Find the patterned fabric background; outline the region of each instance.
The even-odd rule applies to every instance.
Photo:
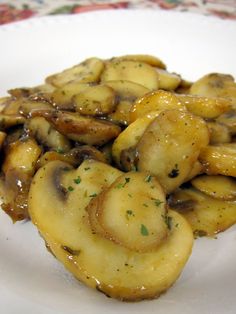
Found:
[[[125,1],[107,0],[80,0],[76,1],[68,0],[16,0],[8,1],[0,0],[0,24],[4,24],[15,21],[37,16],[56,14],[72,14],[81,13],[93,10],[108,9],[118,9],[122,8],[129,9],[129,8],[136,9],[143,9],[147,8],[158,9],[184,11],[188,11],[208,15],[218,16],[219,18],[232,19],[236,20],[236,0],[145,0],[129,0]]]

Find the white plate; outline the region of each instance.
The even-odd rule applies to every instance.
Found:
[[[33,19],[0,27],[0,95],[5,94],[7,89],[19,86],[30,86],[41,83],[45,76],[54,72],[75,64],[89,56],[109,57],[129,53],[148,53],[161,57],[166,63],[170,71],[180,72],[185,78],[194,80],[209,71],[230,73],[236,76],[236,64],[235,60],[236,50],[235,40],[236,36],[236,23],[187,13],[176,13],[157,11],[124,11],[120,10],[89,13],[76,16],[62,16]],[[28,223],[17,223],[13,225],[8,217],[1,211],[0,221],[0,314],[22,314],[35,313],[51,314],[94,313],[101,314],[136,313],[177,314],[181,313],[196,314],[210,314],[235,313],[236,307],[235,291],[236,287],[236,252],[235,248],[236,238],[236,228],[234,227],[219,235],[217,239],[200,239],[195,242],[192,255],[180,278],[171,289],[157,300],[134,303],[124,303],[109,299],[95,291],[89,289],[75,280],[47,251],[35,227]]]

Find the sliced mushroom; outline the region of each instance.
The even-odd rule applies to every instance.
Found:
[[[74,102],[73,104],[72,98],[76,95],[89,87],[94,85],[94,83],[83,83],[75,81],[73,81],[66,84],[61,87],[56,88],[52,94],[51,93],[51,98],[53,102],[56,109],[65,110],[69,110],[74,111],[75,109]]]
[[[182,216],[173,211],[169,211],[166,226],[169,232],[165,242],[156,249],[145,252],[138,252],[127,248],[101,235],[94,233],[89,223],[89,216],[86,209],[92,199],[102,191],[110,186],[121,174],[118,170],[102,163],[91,161],[86,161],[76,170],[70,170],[67,163],[52,162],[39,170],[34,178],[29,197],[29,204],[31,219],[36,225],[55,256],[62,262],[67,269],[73,273],[76,277],[87,285],[111,297],[130,301],[153,298],[158,296],[169,288],[179,276],[191,252],[193,240],[192,230]],[[139,230],[144,241],[149,241],[149,233],[140,216],[140,220],[137,221]],[[133,205],[138,203],[140,189],[135,190],[135,183],[134,190]],[[151,189],[151,182],[146,182],[147,190]],[[158,190],[155,194],[157,198],[161,196]],[[160,210],[156,203],[156,211]],[[120,208],[117,203],[115,210]],[[75,179],[79,179],[77,185]]]
[[[216,121],[224,125],[228,128],[231,133],[231,134],[235,135],[236,133],[236,110],[232,110],[225,113],[218,117]]]
[[[232,100],[235,105],[236,97],[236,84],[234,80],[233,76],[225,74],[217,73],[211,73],[204,76],[197,81],[191,86],[190,91],[191,94],[204,96],[209,97],[224,97]]]
[[[67,152],[71,149],[71,145],[70,142],[67,137],[58,132],[44,117],[36,117],[29,119],[25,125],[25,130],[30,133],[34,137],[35,137],[38,142],[43,145],[47,148],[50,148],[54,150],[63,152]]]
[[[74,81],[84,83],[98,82],[100,78],[100,76],[104,68],[104,63],[101,59],[95,58],[90,58],[77,65],[72,67],[65,70],[60,73],[52,75],[46,78],[46,82],[56,87],[61,87],[70,82]]]
[[[139,171],[149,171],[158,178],[166,193],[170,193],[183,183],[186,179],[199,156],[201,149],[208,145],[209,139],[209,132],[205,122],[199,117],[193,115],[187,112],[176,110],[168,110],[160,113],[148,126],[140,140],[137,146],[138,161],[137,166]]]
[[[156,69],[157,72],[159,77],[159,87],[160,89],[169,90],[174,90],[178,87],[181,82],[181,78],[180,75],[173,73],[171,73],[165,70],[161,69]]]
[[[2,169],[4,174],[4,180],[1,185],[1,195],[3,198],[3,204],[1,205],[4,211],[11,217],[14,222],[20,220],[27,219],[28,217],[27,202],[28,204],[28,193],[32,178],[34,174],[35,170],[36,163],[41,153],[41,149],[33,139],[29,138],[22,141],[19,140],[15,142],[10,144],[7,149],[7,153],[3,163]]]
[[[52,85],[48,84],[44,84],[42,85],[36,86],[31,88],[25,87],[20,88],[16,88],[8,90],[8,93],[12,96],[16,98],[27,98],[32,95],[39,94],[44,94],[51,93],[54,89],[54,87]]]
[[[74,167],[78,167],[84,160],[89,159],[97,160],[102,162],[107,163],[107,160],[103,153],[94,147],[92,146],[84,145],[72,149],[65,153],[60,152],[62,151],[49,151],[42,155],[40,159],[38,160],[37,167],[39,168],[45,166],[48,162],[58,160],[68,163]]]
[[[136,119],[145,115],[152,111],[166,110],[171,109],[176,109],[183,110],[187,109],[185,107],[173,93],[166,91],[160,90],[156,90],[158,91],[151,92],[138,99],[137,100],[133,105],[130,111],[130,118],[131,122],[135,121]]]
[[[148,173],[129,172],[118,177],[110,187],[106,189],[91,201],[87,208],[89,215],[90,222],[92,230],[104,237],[131,250],[139,252],[145,252],[155,250],[159,246],[164,243],[168,236],[170,231],[166,225],[167,217],[166,201],[164,192],[157,180]]]
[[[17,125],[21,125],[24,124],[25,120],[26,119],[22,116],[18,114],[1,114],[0,112],[0,130],[4,131],[5,130],[9,128]]]
[[[158,89],[159,83],[158,74],[153,67],[143,62],[124,60],[118,60],[116,59],[111,62],[107,62],[104,70],[101,76],[101,81],[106,82],[116,80],[122,80],[131,81],[139,84],[151,90]]]
[[[1,150],[4,143],[4,141],[7,135],[5,132],[0,131],[0,150]]]
[[[231,135],[227,126],[224,125],[216,122],[207,122],[207,125],[209,129],[210,133],[210,144],[214,144],[227,143],[231,142]]]
[[[155,67],[163,69],[166,69],[166,65],[163,62],[163,61],[156,57],[151,55],[141,54],[133,55],[129,54],[131,55],[125,55],[118,57],[112,58],[111,61],[122,60],[135,61],[139,62],[143,62]]]
[[[174,193],[169,200],[169,204],[170,208],[176,210],[180,213],[187,219],[191,226],[193,230],[195,237],[208,236],[213,236],[216,234],[225,230],[231,226],[236,222],[236,203],[234,202],[220,200],[209,196],[193,188],[179,190]]]
[[[19,113],[19,109],[22,104],[22,103],[24,99],[22,98],[17,99],[13,98],[9,98],[5,104],[3,110],[1,112],[2,114],[13,115],[18,115]]]
[[[158,117],[159,112],[152,112],[152,115],[145,116],[141,118],[139,118],[128,126],[125,130],[123,130],[115,140],[113,143],[112,148],[112,155],[115,162],[117,166],[121,169],[123,169],[122,166],[121,158],[122,152],[123,152],[130,149],[131,148],[136,146],[141,137],[148,126],[154,119],[157,115]]]
[[[27,99],[22,102],[19,108],[19,113],[26,117],[31,117],[31,113],[35,110],[52,110],[53,108],[52,104],[45,100],[38,99],[32,100],[34,99]]]
[[[192,185],[197,189],[206,194],[214,198],[215,198],[228,201],[229,200],[236,200],[236,180],[230,177],[218,175],[213,176],[203,175],[195,178],[191,181]]]
[[[115,107],[116,107],[115,94],[114,90],[110,87],[106,85],[98,85],[94,86],[90,86],[74,96],[72,100],[75,110],[81,114],[85,115],[98,116],[105,115],[114,111]]]
[[[209,175],[219,175],[217,174],[236,177],[236,146],[231,147],[226,144],[221,144],[223,145],[210,145],[206,147],[202,148],[199,158],[199,159],[204,166],[205,168],[205,172]]]
[[[42,110],[40,111],[34,111],[32,116],[39,116],[43,117],[49,121],[60,133],[66,136],[70,139],[86,144],[93,145],[102,145],[110,141],[111,139],[116,138],[121,131],[120,127],[116,125],[106,121],[93,118],[84,117],[76,113],[67,112],[59,111],[50,111]]]
[[[214,119],[218,117],[224,113],[229,111],[232,107],[232,103],[231,100],[223,98],[217,97],[206,97],[190,95],[177,95],[178,98],[187,109],[192,113],[204,118],[209,119]]]
[[[108,115],[108,119],[111,121],[114,121],[124,125],[126,125],[130,124],[130,110],[134,102],[138,98],[139,98],[144,95],[150,91],[149,89],[139,84],[129,81],[121,80],[117,80],[119,81],[110,81],[106,82],[106,85],[110,87],[115,91],[116,97],[116,104],[117,102],[116,108],[114,112]]]

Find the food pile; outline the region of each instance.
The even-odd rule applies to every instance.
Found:
[[[194,237],[213,236],[236,223],[236,83],[231,75],[210,73],[193,83],[185,80],[178,74],[168,72],[164,63],[156,57],[147,55],[127,55],[106,60],[94,57],[61,72],[47,77],[43,85],[30,88],[16,88],[9,91],[9,96],[0,99],[0,130],[1,164],[0,191],[2,199],[2,209],[15,221],[29,219],[36,225],[48,248],[59,261],[81,281],[107,295],[121,300],[134,301],[157,297],[168,289],[178,278],[191,253]]]

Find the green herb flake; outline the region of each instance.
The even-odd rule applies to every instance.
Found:
[[[115,188],[117,188],[118,189],[123,188],[123,184],[122,183],[118,183],[120,184],[117,184]]]
[[[150,182],[152,178],[152,177],[153,176],[150,175],[146,176],[144,181],[146,182]]]
[[[56,152],[60,154],[63,154],[64,153],[63,149],[59,148],[55,150],[57,151]]]
[[[75,179],[74,180],[75,185],[76,184],[80,184],[81,180],[81,178],[79,177]]]
[[[128,176],[127,178],[126,176],[125,181],[126,182],[117,184],[115,188],[121,189],[119,188],[124,188],[126,184],[130,182],[130,178]]]
[[[97,195],[97,193],[92,193],[94,194],[89,195],[89,197],[96,197]]]
[[[158,199],[155,199],[154,202],[157,207],[161,205],[160,204],[164,203]]]
[[[68,191],[72,192],[74,189],[72,186],[69,186],[68,189]]]
[[[149,234],[147,227],[145,225],[141,224],[140,231],[141,235],[144,236],[148,236]]]
[[[145,207],[147,207],[149,206],[145,203],[141,204]]]
[[[131,199],[132,197],[132,196],[129,192],[128,195]]]
[[[90,167],[85,167],[84,170],[87,171],[91,169]]]
[[[129,183],[130,182],[130,178],[128,177],[126,177],[125,180],[125,184]]]

